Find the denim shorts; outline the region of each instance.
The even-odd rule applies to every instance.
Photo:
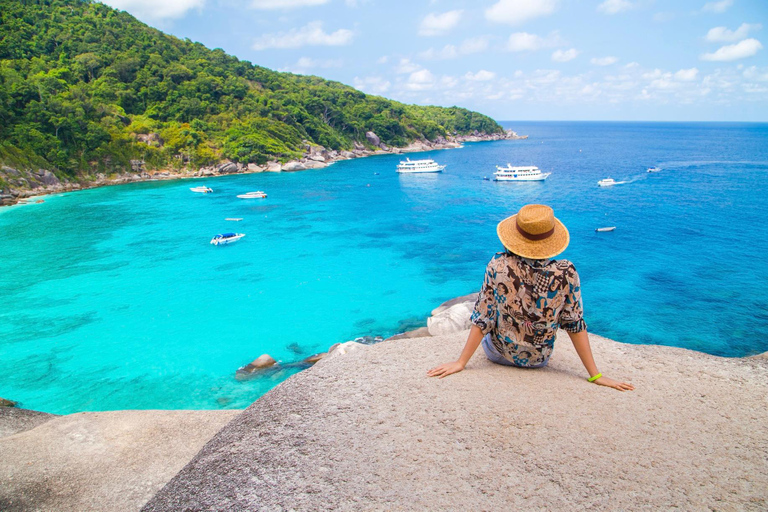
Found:
[[[547,360],[540,364],[533,366],[524,366],[513,363],[515,362],[510,361],[500,354],[491,341],[489,333],[483,337],[481,344],[487,357],[491,362],[502,365],[526,368],[540,368],[546,366],[549,360]]]

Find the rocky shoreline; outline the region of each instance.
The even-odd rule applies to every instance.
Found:
[[[503,140],[517,140],[528,139],[527,135],[519,135],[510,129],[503,133],[489,134],[475,132],[469,135],[458,135],[438,138],[433,141],[421,139],[401,148],[388,146],[380,141],[379,137],[373,132],[366,132],[367,145],[357,142],[351,151],[340,151],[330,150],[318,145],[306,144],[304,157],[286,162],[269,161],[264,165],[238,163],[226,161],[211,167],[174,169],[146,170],[143,160],[131,160],[131,173],[119,173],[108,175],[100,173],[77,180],[61,179],[48,169],[22,170],[0,165],[0,180],[8,185],[0,191],[0,207],[27,202],[39,196],[106,186],[154,180],[169,180],[189,178],[205,178],[229,175],[268,172],[294,172],[304,170],[323,168],[339,161],[378,155],[418,152],[440,149],[460,148],[463,143]],[[144,136],[147,144],[161,144],[159,137]]]
[[[742,358],[722,358],[679,348],[622,344],[596,335],[590,335],[600,366],[638,386],[632,395],[587,384],[581,364],[562,331],[549,367],[531,372],[492,364],[478,350],[463,373],[444,380],[426,378],[425,370],[456,355],[464,344],[476,292],[444,302],[432,311],[424,327],[387,338],[368,336],[338,344],[299,363],[308,368],[280,384],[243,411],[112,411],[59,416],[13,408],[14,401],[0,401],[0,448],[8,455],[0,463],[0,510],[84,509],[117,510],[227,510],[260,508],[308,510],[455,509],[572,509],[703,508],[762,510],[768,503],[766,453],[768,438],[758,426],[768,420],[763,404],[768,374],[768,353]],[[282,364],[264,355],[240,370],[273,371]],[[504,474],[527,474],[525,488],[519,489],[516,478],[493,478]]]

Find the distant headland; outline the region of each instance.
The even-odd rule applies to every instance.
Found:
[[[490,117],[463,108],[408,105],[377,96],[371,96],[337,82],[269,70],[199,44],[169,36],[103,4],[77,0],[60,0],[38,4],[0,0],[0,166],[0,204],[7,205],[32,195],[149,179],[281,170],[288,171],[320,167],[338,160],[386,152],[404,152],[455,146],[464,141],[515,138]]]

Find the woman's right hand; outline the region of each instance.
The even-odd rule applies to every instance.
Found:
[[[621,382],[605,377],[601,377],[593,382],[602,386],[610,387],[616,389],[620,391],[631,391],[635,389],[631,383]]]
[[[454,362],[443,364],[434,368],[430,369],[427,373],[429,377],[435,377],[442,378],[452,374],[457,373],[461,371],[465,368],[464,364],[458,361],[454,361]]]

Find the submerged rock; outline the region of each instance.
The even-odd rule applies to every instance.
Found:
[[[17,404],[17,402],[10,400],[2,398],[0,398],[0,407],[15,407]]]
[[[242,367],[237,370],[235,376],[236,380],[245,380],[254,377],[268,369],[271,369],[277,366],[277,361],[268,354],[263,354],[249,364]]]
[[[320,353],[312,355],[306,358],[302,361],[302,363],[311,365],[316,363],[326,356],[329,353],[325,352],[324,353]]]

